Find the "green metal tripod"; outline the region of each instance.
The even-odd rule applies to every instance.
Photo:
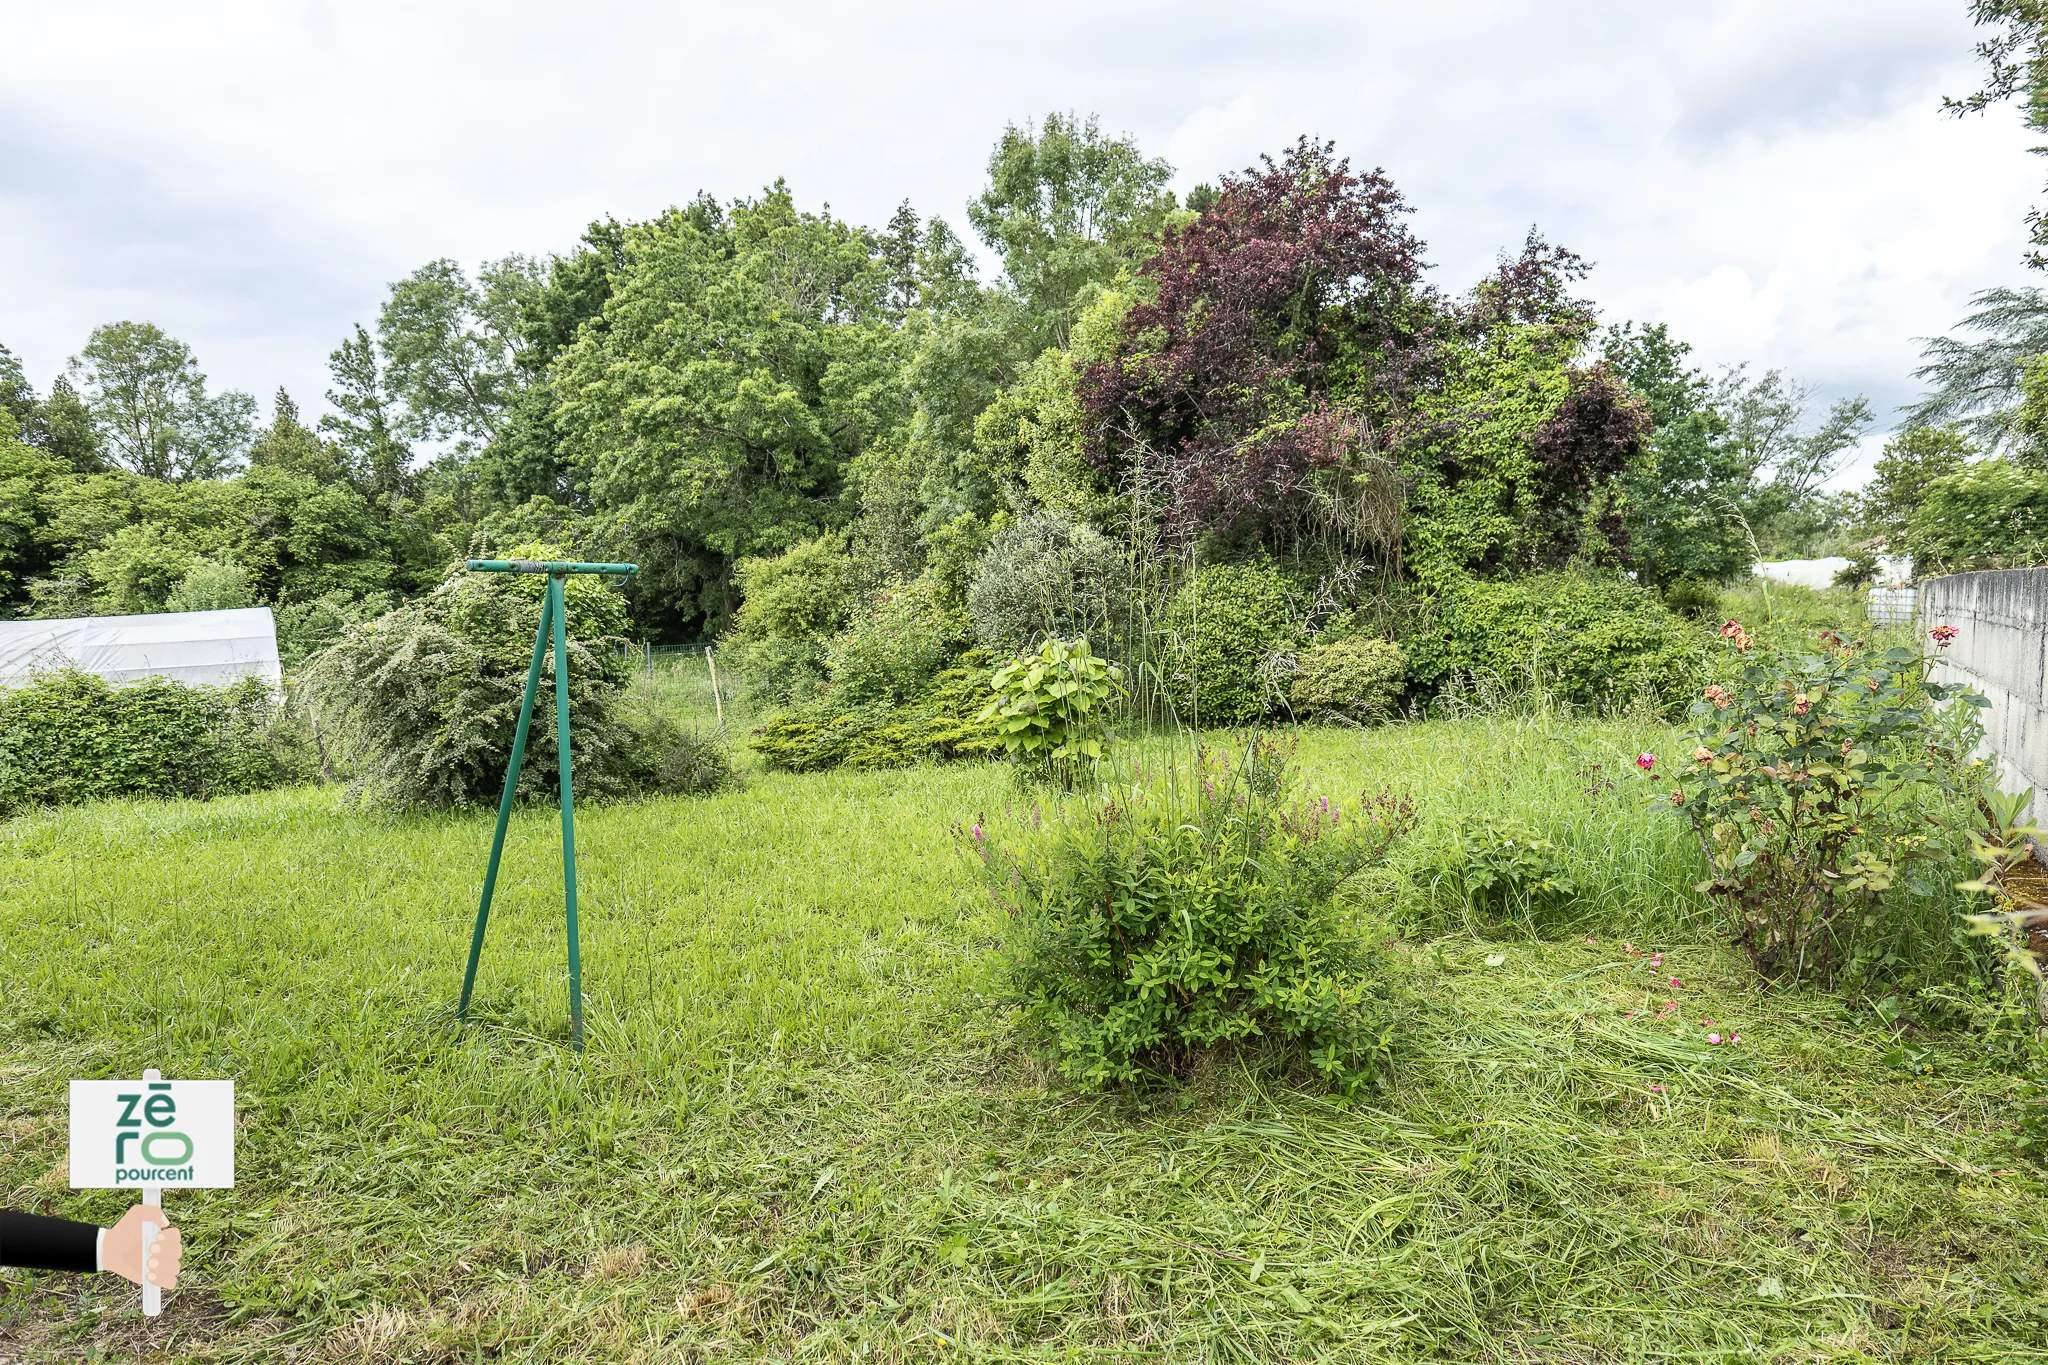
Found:
[[[634,575],[637,565],[572,562],[475,560],[466,561],[466,569],[479,572],[548,574],[548,583],[513,743],[458,1008],[458,1019],[466,1020],[528,736],[542,668],[552,634],[556,712],[556,725],[572,1040],[574,1051],[583,1052],[584,1044],[569,713],[565,583],[567,574]]]

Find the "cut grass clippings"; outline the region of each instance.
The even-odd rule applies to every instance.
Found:
[[[0,825],[0,1202],[110,1222],[129,1197],[65,1188],[65,1082],[81,1076],[232,1076],[241,1108],[237,1190],[168,1195],[189,1247],[187,1278],[154,1324],[102,1281],[0,1272],[0,1357],[31,1360],[668,1362],[752,1359],[1265,1361],[2048,1360],[2048,1189],[2007,1155],[2009,1082],[1957,1042],[1930,1041],[1931,1075],[1886,1066],[1892,1035],[1829,996],[1763,994],[1713,935],[1674,829],[1604,782],[1655,736],[1615,724],[1473,721],[1306,735],[1301,764],[1333,794],[1392,783],[1422,800],[1421,848],[1505,790],[1553,802],[1588,900],[1572,938],[1553,942],[1410,938],[1407,1023],[1394,1085],[1346,1106],[1247,1056],[1225,1057],[1189,1086],[1090,1098],[1052,1084],[994,997],[1001,922],[972,888],[947,826],[1019,798],[996,766],[751,779],[742,792],[579,811],[590,1051],[569,1053],[554,814],[543,807],[516,815],[470,1029],[451,1020],[489,833],[488,815],[396,820],[348,810],[326,789],[179,804],[107,804]],[[1664,952],[1656,971],[1615,939]]]

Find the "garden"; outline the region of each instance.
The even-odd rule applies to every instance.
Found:
[[[1796,642],[1841,602],[1779,589],[1783,622],[1750,614],[1746,641],[1693,626],[1703,685],[1668,721],[1642,695],[1603,709],[1473,684],[1404,719],[1198,730],[1147,720],[1130,700],[1141,672],[1069,647],[1015,663],[955,760],[796,771],[756,686],[692,652],[640,663],[587,649],[593,779],[622,785],[580,815],[588,1053],[567,1049],[556,826],[539,801],[514,813],[491,945],[467,1027],[452,1017],[489,819],[425,786],[397,805],[360,729],[240,746],[356,767],[360,785],[228,777],[179,799],[45,803],[5,823],[7,1189],[62,1194],[63,1081],[137,1062],[238,1079],[239,1188],[177,1195],[193,1268],[149,1345],[116,1296],[34,1279],[5,1295],[0,1340],[32,1359],[328,1360],[1013,1359],[2028,1359],[2048,1354],[2035,993],[2007,941],[1970,933],[1982,827],[1963,707],[1929,695],[1914,649]],[[424,613],[518,640],[521,589],[471,575]],[[417,655],[426,620],[365,630],[334,667],[361,681],[378,651]],[[1080,680],[1052,703],[1058,725],[1006,728],[1032,672]],[[1779,874],[1818,858],[1842,874],[1835,904]],[[1855,780],[1797,809],[1824,759]],[[245,716],[197,729],[232,738],[265,723]],[[1806,845],[1768,825],[1813,821]]]
[[[1926,421],[1901,429],[1866,495],[1821,492],[1873,419],[1860,399],[1815,415],[1783,375],[1701,374],[1664,328],[1597,324],[1580,258],[1534,235],[1462,294],[1435,289],[1395,186],[1310,139],[1178,198],[1131,141],[1061,117],[1004,134],[969,218],[1005,271],[985,286],[950,228],[905,209],[884,234],[797,210],[787,189],[593,228],[569,257],[424,267],[334,354],[334,411],[309,430],[288,398],[238,453],[171,431],[146,468],[113,408],[176,344],[133,323],[96,332],[76,388],[0,386],[0,607],[39,617],[271,607],[284,681],[202,689],[53,668],[0,692],[0,1183],[9,1206],[111,1220],[118,1197],[67,1189],[65,1081],[140,1072],[236,1080],[237,1187],[171,1192],[187,1266],[161,1320],[46,1274],[0,1279],[0,1357],[115,1361],[1310,1360],[2048,1360],[2048,1070],[2039,877],[2020,800],[1998,789],[1975,696],[1937,674],[1952,625],[1871,626],[1862,597],[1751,578],[1764,556],[1886,544],[1953,571],[2036,559],[2048,390],[2028,381],[2000,447]],[[577,788],[581,1024],[572,1026],[556,790],[566,758]],[[501,793],[510,823],[474,995],[463,972]],[[626,576],[471,573],[475,557],[636,565]],[[523,707],[533,670],[561,679],[560,706]]]

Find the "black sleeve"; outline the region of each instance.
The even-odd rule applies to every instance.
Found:
[[[91,1273],[97,1271],[99,1226],[93,1224],[0,1210],[0,1266]]]

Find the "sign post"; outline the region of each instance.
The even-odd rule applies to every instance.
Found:
[[[71,1080],[69,1168],[71,1188],[136,1188],[145,1205],[160,1207],[164,1188],[232,1188],[234,1183],[234,1082],[230,1080],[165,1081],[156,1069],[148,1069],[140,1080]],[[142,1223],[143,1313],[152,1317],[161,1313],[161,1289],[146,1282],[149,1256],[160,1229],[152,1222]]]
[[[457,1012],[458,1019],[466,1020],[512,808],[528,738],[541,672],[552,634],[556,712],[556,740],[561,818],[572,1047],[580,1054],[584,1049],[568,690],[565,579],[570,574],[634,575],[637,565],[550,561],[471,560],[465,566],[475,572],[548,574],[548,583],[516,728]]]

